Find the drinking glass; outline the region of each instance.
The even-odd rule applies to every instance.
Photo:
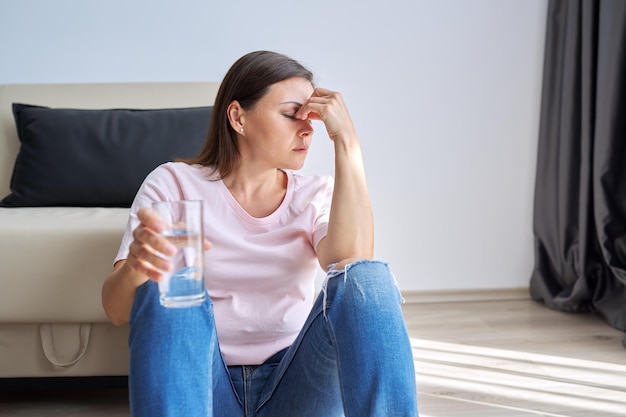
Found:
[[[171,271],[163,273],[159,285],[161,305],[172,308],[190,307],[202,304],[206,298],[206,291],[204,286],[202,215],[202,201],[192,200],[181,200],[179,201],[167,201],[153,203],[153,209],[162,217],[165,227],[161,234],[169,240],[177,249],[173,256],[167,258],[173,265]]]

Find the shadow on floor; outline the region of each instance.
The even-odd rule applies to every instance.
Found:
[[[92,417],[126,417],[130,415],[129,410],[127,382],[127,377],[85,378],[73,377],[69,378],[22,378],[0,379],[0,416],[33,416],[38,415],[50,417],[62,416],[67,417],[87,416]]]

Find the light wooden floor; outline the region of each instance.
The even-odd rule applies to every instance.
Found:
[[[496,416],[517,417],[556,416],[581,417],[626,417],[626,349],[621,345],[625,334],[610,327],[597,315],[581,315],[556,312],[539,305],[529,299],[485,302],[414,304],[405,304],[404,309],[413,347],[420,402],[420,416],[425,417]]]
[[[594,315],[577,315],[554,312],[527,299],[511,299],[502,301],[441,302],[408,303],[403,306],[413,346],[418,386],[421,417],[622,417],[626,416],[626,350],[622,346],[623,333],[611,328],[600,318]],[[129,417],[125,389],[88,390],[73,390],[0,393],[0,416]]]

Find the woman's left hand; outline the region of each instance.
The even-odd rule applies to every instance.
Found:
[[[334,186],[329,218],[327,235],[317,244],[318,259],[323,269],[328,264],[338,263],[345,265],[355,259],[372,259],[374,252],[373,227],[373,218],[359,141],[351,117],[340,93],[317,87],[293,117],[299,120],[321,120],[325,125],[329,137],[334,143],[335,168],[334,173]]]
[[[332,141],[352,140],[357,137],[355,129],[347,108],[341,94],[330,90],[317,87],[311,96],[295,114],[296,118],[302,120],[321,120],[325,125],[328,135]]]

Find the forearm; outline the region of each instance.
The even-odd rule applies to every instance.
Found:
[[[374,234],[373,215],[366,180],[360,145],[355,136],[349,140],[334,141],[335,153],[335,184],[332,202],[327,236],[325,240],[325,263],[330,264],[349,258],[360,258],[371,259],[374,255]]]
[[[106,314],[114,324],[119,325],[128,323],[137,288],[148,279],[145,275],[140,274],[134,271],[130,268],[123,267],[125,261],[120,261],[115,267],[113,272],[105,281],[102,288],[102,304]]]
[[[318,87],[304,105],[298,111],[294,117],[303,120],[323,120],[329,137],[333,141],[335,153],[335,183],[331,206],[327,235],[319,242],[316,249],[320,265],[324,269],[331,264],[354,258],[371,259],[374,255],[374,237],[373,216],[365,176],[364,166],[358,137],[345,103],[340,93]]]

